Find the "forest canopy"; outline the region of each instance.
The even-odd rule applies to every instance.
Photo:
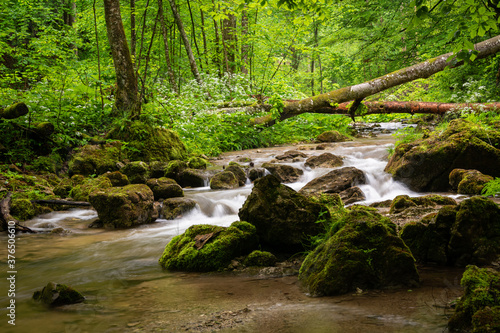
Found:
[[[373,1],[357,0],[332,1],[312,0],[213,1],[197,0],[101,0],[5,0],[0,3],[0,108],[19,102],[27,103],[30,111],[24,118],[0,123],[3,130],[15,123],[29,127],[33,123],[51,122],[55,127],[55,146],[72,146],[84,143],[117,123],[122,127],[130,112],[158,125],[176,129],[185,139],[185,129],[193,125],[185,119],[195,122],[222,103],[231,102],[235,105],[265,101],[297,100],[364,82],[452,51],[456,61],[465,61],[465,66],[446,70],[427,79],[420,79],[370,97],[375,100],[442,102],[497,102],[500,55],[478,60],[473,45],[497,35],[500,10],[498,0]],[[121,112],[113,108],[124,98],[120,79],[126,72],[116,68],[116,46],[110,37],[110,26],[122,22],[126,43],[121,45],[130,53],[130,71],[136,86],[131,98],[140,105],[141,110]],[[110,6],[120,10],[121,16],[110,20],[106,10]],[[12,146],[12,142],[2,140],[2,144]],[[16,154],[11,147],[9,154]]]

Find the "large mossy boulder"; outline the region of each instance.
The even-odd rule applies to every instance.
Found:
[[[109,179],[113,187],[118,187],[125,186],[130,184],[130,182],[127,176],[119,171],[116,171],[112,172],[108,172],[102,175],[105,177]]]
[[[351,210],[347,216],[336,224],[339,229],[327,240],[315,248],[305,259],[300,270],[299,279],[311,295],[318,296],[338,295],[362,289],[369,289],[399,286],[414,286],[419,284],[419,277],[412,254],[401,238],[397,236],[394,223],[375,212],[364,208]]]
[[[448,329],[452,332],[479,332],[483,333],[494,332],[500,332],[500,272],[491,268],[479,268],[476,266],[468,266],[462,277],[461,284],[464,289],[464,294],[458,301],[456,305],[455,311],[448,323]]]
[[[240,187],[239,182],[237,178],[233,172],[229,171],[226,170],[216,174],[210,179],[210,188],[215,190],[218,189],[234,189]]]
[[[419,262],[431,262],[450,265],[463,266],[470,264],[487,265],[497,261],[500,257],[500,209],[497,204],[487,198],[479,197],[474,197],[463,201],[457,206],[443,206],[437,214],[433,214],[423,218],[422,221],[405,225],[401,232],[401,236]]]
[[[127,164],[119,170],[121,173],[125,174],[128,178],[131,184],[145,184],[149,177],[149,165],[142,161],[134,161]]]
[[[82,294],[71,287],[67,286],[67,285],[50,282],[41,290],[37,291],[33,294],[33,299],[40,302],[45,305],[51,307],[55,307],[83,302],[85,298]]]
[[[267,170],[281,182],[284,183],[290,183],[297,182],[303,174],[303,170],[298,168],[293,167],[289,165],[281,164],[269,163],[265,163],[261,166]]]
[[[321,219],[328,219],[330,215],[327,209],[324,205],[310,201],[308,198],[285,185],[281,184],[277,178],[272,175],[268,175],[255,181],[254,186],[251,193],[248,197],[243,206],[239,211],[239,216],[242,221],[247,221],[255,226],[261,242],[272,248],[284,252],[292,253],[304,250],[303,243],[308,237],[314,236],[324,231],[322,225],[316,222]]]
[[[99,175],[109,171],[117,171],[118,167],[117,163],[119,163],[122,156],[122,144],[119,142],[114,142],[101,145],[86,145],[77,149],[70,159],[68,174],[71,176],[77,174],[86,176],[95,175]]]
[[[208,165],[208,161],[205,159],[201,157],[193,156],[194,157],[190,157],[187,163],[188,168],[197,169],[206,169]]]
[[[183,197],[184,193],[182,188],[175,180],[164,177],[159,178],[152,178],[146,181],[146,185],[152,190],[154,195],[154,199],[157,201],[161,199],[165,199],[179,197]]]
[[[404,211],[409,208],[414,207],[432,207],[446,205],[455,205],[457,204],[455,200],[449,197],[438,195],[431,194],[426,196],[414,197],[410,197],[407,195],[400,195],[395,197],[392,201],[389,212],[391,214],[396,214]]]
[[[184,234],[174,237],[167,245],[159,261],[161,266],[166,269],[172,270],[195,271],[219,271],[227,268],[234,258],[248,254],[258,247],[258,239],[255,227],[247,222],[234,222],[227,228],[218,226],[208,225],[194,225],[188,228]]]
[[[185,160],[187,157],[187,151],[185,146],[182,142],[177,134],[171,130],[160,127],[155,127],[139,121],[134,121],[120,130],[116,129],[108,133],[108,138],[117,139],[126,141],[128,146],[127,157],[131,160],[150,162],[155,161]]]
[[[483,174],[477,170],[454,169],[449,175],[449,182],[453,190],[460,194],[479,195],[481,194],[483,189],[486,184],[494,179],[494,178],[488,175]]]
[[[153,193],[149,187],[143,184],[135,184],[122,187],[114,187],[94,192],[89,197],[89,201],[96,210],[98,214],[99,219],[103,224],[105,228],[113,229],[133,227],[139,225],[154,222],[156,216],[154,206],[154,197]]]
[[[346,167],[333,170],[326,174],[311,181],[304,186],[299,192],[303,194],[310,195],[310,194],[317,195],[324,193],[339,193],[351,187],[367,183],[366,182],[366,177],[363,171],[353,167]]]
[[[461,119],[452,120],[445,132],[434,132],[430,137],[406,144],[402,144],[397,147],[385,170],[392,174],[394,178],[408,185],[414,191],[447,191],[449,187],[449,175],[451,171],[458,168],[465,169],[474,169],[494,177],[500,177],[500,130],[487,130],[469,121]]]

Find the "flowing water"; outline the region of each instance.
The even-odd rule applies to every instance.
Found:
[[[248,184],[236,190],[212,191],[208,188],[186,189],[185,194],[197,201],[199,207],[181,219],[169,221],[161,219],[152,224],[132,229],[110,231],[86,227],[98,216],[93,210],[75,210],[51,213],[26,222],[27,226],[41,230],[51,230],[61,226],[65,233],[18,234],[16,238],[15,268],[17,272],[15,284],[16,326],[8,325],[7,308],[11,297],[7,297],[8,286],[6,278],[2,278],[0,301],[1,311],[0,332],[177,332],[181,331],[208,332],[214,331],[233,332],[444,332],[447,319],[446,304],[460,294],[459,280],[463,270],[446,268],[421,268],[422,286],[413,290],[396,290],[372,291],[336,297],[310,298],[300,287],[295,276],[268,277],[257,272],[244,275],[167,272],[160,268],[158,261],[165,246],[173,236],[180,234],[193,224],[210,224],[227,226],[238,219],[237,213],[251,191],[252,185]],[[387,161],[387,150],[395,142],[390,135],[335,144],[326,151],[344,156],[344,166],[354,166],[366,172],[368,184],[360,186],[366,196],[365,204],[390,199],[400,194],[419,195],[410,191],[383,171]],[[87,297],[84,303],[49,310],[30,300],[33,292],[42,288],[50,281],[71,285]],[[225,154],[219,164],[225,164],[240,157],[250,157],[257,166],[286,151],[297,147],[277,147]],[[297,191],[309,181],[330,171],[329,169],[306,169],[303,161],[290,164],[306,171],[299,181],[289,185]],[[1,237],[0,259],[3,277],[7,275],[7,238],[4,233]],[[312,150],[316,145],[301,147],[308,156],[319,155],[325,151]]]

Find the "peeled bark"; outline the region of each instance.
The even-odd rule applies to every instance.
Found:
[[[9,106],[2,110],[0,108],[0,120],[1,118],[8,119],[14,119],[22,116],[28,114],[29,110],[26,104],[22,102],[18,103],[16,103]]]
[[[104,0],[105,17],[107,30],[107,34],[111,50],[116,76],[117,88],[115,94],[115,113],[121,114],[134,118],[140,115],[141,105],[138,92],[138,87],[133,64],[124,29],[121,16],[119,0]]]
[[[282,120],[305,113],[331,113],[325,110],[335,110],[338,104],[354,100],[359,100],[387,89],[405,83],[421,78],[426,78],[449,67],[456,67],[464,64],[452,58],[453,53],[448,53],[415,65],[407,67],[372,80],[356,85],[346,87],[323,94],[293,102],[286,102],[279,120]],[[500,35],[475,45],[475,50],[479,52],[477,56],[478,59],[487,57],[500,51]],[[270,114],[264,117],[256,119],[255,123],[271,125],[275,123]]]

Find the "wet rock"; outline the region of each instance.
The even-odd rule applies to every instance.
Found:
[[[127,164],[122,168],[121,167],[120,171],[127,176],[131,184],[145,184],[149,176],[149,166],[145,162],[141,161],[135,161]]]
[[[165,176],[165,171],[167,168],[169,164],[169,162],[154,161],[149,163],[149,167],[150,175],[151,178],[160,178]]]
[[[16,219],[20,221],[24,221],[33,218],[36,214],[35,209],[33,205],[29,199],[25,199],[19,198],[18,199],[14,199],[11,201],[10,212],[12,216]]]
[[[301,175],[303,175],[303,170],[287,165],[269,163],[265,163],[261,166],[267,170],[281,182],[284,183],[292,183],[298,181]]]
[[[311,201],[303,195],[298,193],[289,187],[284,185],[273,175],[269,175],[255,181],[254,186],[251,193],[240,210],[238,215],[242,221],[246,221],[256,226],[260,241],[272,248],[285,252],[292,253],[303,250],[303,242],[306,237],[316,235],[323,231],[322,226],[316,222],[322,213],[322,218],[328,218],[329,214],[325,206]]]
[[[426,139],[422,139],[412,143],[399,145],[384,170],[393,175],[395,179],[401,181],[416,191],[447,191],[449,187],[449,174],[454,169],[474,169],[494,177],[500,177],[500,148],[500,134],[495,130],[488,131],[469,121],[461,119],[457,119],[450,122],[449,127],[443,132],[436,132]]]
[[[233,164],[231,164],[224,170],[227,171],[232,172],[236,177],[238,181],[239,186],[244,186],[246,182],[247,179],[245,171],[243,170],[241,166]]]
[[[172,220],[183,217],[187,213],[188,213],[196,207],[196,203],[194,200],[187,198],[170,198],[163,201],[163,204],[161,210],[161,214],[164,219],[168,220]]]
[[[340,166],[344,163],[343,162],[342,158],[336,155],[329,153],[324,153],[320,155],[308,158],[305,163],[305,166],[312,168],[332,168]]]
[[[486,183],[494,179],[492,176],[485,175],[480,172],[476,170],[454,169],[449,175],[449,182],[453,190],[460,194],[479,195],[482,191]]]
[[[453,332],[500,332],[500,306],[498,302],[500,298],[500,272],[491,268],[479,268],[476,266],[468,266],[462,277],[461,284],[464,289],[464,294],[458,301],[456,305],[455,311],[448,323],[448,328]]]
[[[198,169],[185,169],[179,174],[178,179],[174,179],[183,187],[203,187],[207,185],[209,177],[208,173],[202,170]]]
[[[113,171],[115,172],[108,172],[102,175],[105,177],[109,179],[113,187],[118,187],[125,186],[130,184],[128,177],[124,174],[118,171]]]
[[[471,264],[488,265],[498,260],[500,251],[500,208],[491,200],[481,197],[474,197],[463,201],[457,206],[443,206],[437,214],[433,214],[423,218],[420,222],[407,224],[401,231],[401,236],[419,261],[460,266]]]
[[[436,195],[429,195],[418,197],[410,197],[407,195],[400,195],[394,198],[390,206],[389,214],[395,214],[400,213],[411,207],[434,207],[438,205],[455,205],[457,204],[455,200],[446,196]]]
[[[117,163],[120,161],[121,153],[121,142],[114,142],[101,145],[86,145],[77,149],[70,159],[68,174],[71,176],[76,174],[80,174],[86,176],[95,175],[99,175],[109,171],[118,171]]]
[[[334,145],[330,143],[320,143],[322,144],[318,144],[315,149],[318,150],[326,150],[328,148],[334,147]]]
[[[178,182],[181,174],[184,170],[188,168],[187,164],[185,161],[177,160],[173,160],[175,161],[170,161],[165,169],[165,172],[164,176],[168,178],[172,178]]]
[[[210,188],[213,189],[232,189],[237,188],[240,186],[237,178],[232,171],[224,171],[214,175],[210,180]]]
[[[83,302],[85,298],[81,293],[70,287],[66,285],[50,282],[40,291],[36,291],[33,295],[33,299],[42,303],[47,306],[51,307],[55,307]]]
[[[154,222],[154,197],[153,193],[149,187],[143,184],[135,184],[122,187],[114,187],[94,192],[89,197],[89,201],[96,210],[98,214],[99,219],[103,224],[105,228],[113,229],[126,228],[148,223]]]
[[[347,205],[355,202],[365,200],[366,198],[364,194],[360,188],[356,186],[347,189],[339,193],[341,199],[342,199],[343,203]]]
[[[182,187],[174,180],[166,177],[162,177],[157,179],[153,178],[149,179],[146,184],[152,191],[154,195],[154,200],[159,201],[157,200],[185,196]]]
[[[276,256],[269,252],[265,251],[255,250],[248,255],[243,262],[245,266],[261,266],[259,267],[273,266],[277,263],[277,259]]]
[[[264,177],[266,173],[266,169],[262,168],[253,168],[249,170],[248,177],[252,182],[259,178]]]
[[[184,234],[174,237],[167,245],[159,261],[161,266],[166,269],[174,270],[197,271],[218,271],[227,268],[233,259],[240,256],[248,254],[258,246],[258,239],[255,227],[249,223],[243,222],[233,222],[229,228],[209,225],[194,225],[188,228]]]
[[[351,187],[366,183],[366,178],[364,172],[354,167],[345,167],[340,169],[336,169],[331,171],[325,175],[315,179],[306,184],[299,192],[303,194],[337,193],[339,193]]]
[[[280,155],[276,156],[275,159],[280,162],[288,162],[297,161],[308,157],[307,156],[306,154],[296,150],[292,150],[284,152],[282,155]]]
[[[326,131],[321,134],[316,138],[316,142],[340,142],[349,141],[352,140],[348,137],[342,134],[337,131]]]
[[[386,218],[375,212],[359,207],[357,209],[350,211],[343,221],[344,225],[327,240],[318,246],[307,256],[300,270],[299,279],[311,295],[322,296],[343,294],[354,291],[358,288],[365,289],[382,288],[396,286],[414,286],[419,284],[419,277],[413,256],[403,241],[397,235],[395,231],[395,225]]]

